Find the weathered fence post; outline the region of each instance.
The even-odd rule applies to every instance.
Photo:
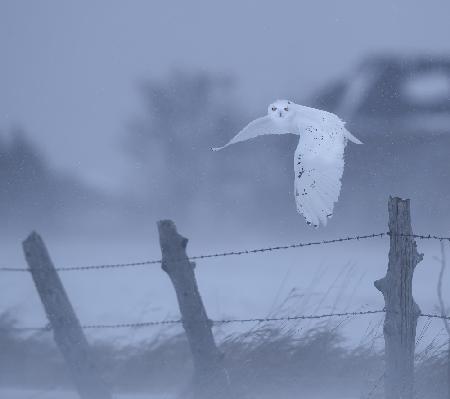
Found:
[[[443,318],[444,327],[446,331],[448,336],[447,351],[447,398],[450,399],[450,325],[449,320],[445,317],[447,317],[446,307],[444,302],[442,289],[444,273],[446,268],[446,256],[444,243],[442,240],[440,243],[441,252],[441,256],[440,260],[441,266],[438,280],[437,289],[438,298],[441,315]]]
[[[24,253],[40,298],[53,331],[55,341],[69,368],[77,391],[82,399],[111,399],[111,394],[102,380],[99,371],[96,366],[89,346],[76,315],[57,272],[53,264],[43,241],[37,233],[33,232],[23,243]]]
[[[375,282],[375,287],[382,292],[385,303],[386,315],[384,324],[385,354],[386,367],[385,372],[385,399],[413,399],[414,379],[414,355],[417,320],[420,314],[420,309],[413,299],[412,290],[412,280],[415,267],[422,259],[424,255],[417,253],[417,246],[412,234],[410,210],[410,202],[396,197],[390,197],[388,206],[389,214],[389,224],[390,244],[388,270],[385,277]]]
[[[162,268],[168,275],[175,289],[184,328],[193,358],[194,370],[194,377],[193,392],[195,398],[230,398],[230,389],[226,371],[223,365],[223,356],[217,348],[211,329],[211,322],[208,317],[199,292],[194,272],[195,264],[187,259],[186,250],[188,240],[177,232],[174,222],[167,220],[158,221],[158,227],[162,257]]]

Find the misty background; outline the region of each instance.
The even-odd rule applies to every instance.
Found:
[[[447,1],[309,2],[287,1],[206,2],[93,1],[77,2],[3,0],[0,4],[0,266],[25,267],[20,243],[33,229],[42,234],[58,267],[135,261],[160,258],[156,220],[173,218],[180,232],[190,239],[188,254],[193,255],[387,231],[387,196],[396,195],[411,199],[414,232],[449,235],[450,159],[450,5]],[[315,281],[309,302],[290,301],[288,313],[383,307],[382,297],[373,287],[373,281],[386,273],[388,241],[378,240],[333,247],[295,250],[283,253],[198,262],[197,279],[210,318],[264,316],[281,306],[293,289],[303,293]],[[312,230],[296,212],[293,194],[293,155],[298,140],[292,136],[263,137],[214,154],[209,148],[224,144],[249,121],[266,113],[267,104],[280,97],[336,113],[346,120],[350,131],[364,142],[364,146],[348,145],[342,192],[333,217],[326,229]],[[178,311],[174,291],[159,265],[118,271],[65,274],[61,276],[83,324],[145,321],[177,317]],[[0,311],[21,326],[45,326],[46,318],[29,276],[7,274],[0,279]],[[423,311],[433,311],[437,302],[435,287],[439,267],[434,259],[439,244],[418,243],[425,257],[415,275],[415,296]],[[89,332],[87,337],[104,345],[141,345],[162,331],[152,330]],[[353,320],[343,333],[348,345],[359,343],[368,321]],[[243,333],[246,327],[235,327],[227,333]],[[181,332],[164,331],[170,338]],[[437,321],[434,327],[436,335],[442,327]]]

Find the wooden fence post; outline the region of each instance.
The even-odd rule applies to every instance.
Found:
[[[96,366],[89,346],[76,315],[57,272],[54,267],[44,243],[37,233],[33,232],[23,243],[24,253],[40,298],[53,331],[55,341],[68,366],[76,388],[81,399],[111,399],[111,394],[102,380],[99,371]]]
[[[413,299],[412,290],[412,280],[415,267],[422,259],[424,255],[417,253],[417,246],[412,234],[410,207],[410,202],[396,197],[390,197],[388,206],[389,216],[389,224],[390,244],[388,270],[385,277],[375,282],[375,286],[383,295],[385,303],[386,315],[384,324],[385,354],[386,367],[385,372],[385,399],[413,399],[414,381],[414,355],[417,320],[420,314],[420,309]]]
[[[180,235],[177,231],[174,222],[167,220],[158,221],[158,227],[162,257],[162,268],[168,275],[175,289],[184,328],[193,358],[194,370],[194,376],[193,393],[195,398],[209,399],[214,398],[230,398],[230,388],[227,374],[223,364],[223,356],[217,348],[211,329],[212,325],[208,317],[199,292],[194,272],[195,263],[190,262],[186,254],[188,239]]]

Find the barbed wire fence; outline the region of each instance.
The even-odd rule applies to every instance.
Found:
[[[209,254],[205,254],[188,257],[188,260],[192,261],[222,257],[248,255],[298,248],[336,243],[340,243],[350,241],[361,240],[387,236],[389,233],[378,233],[376,234],[351,236],[327,240],[309,242],[275,246],[246,250],[231,251]],[[57,268],[54,269],[59,272],[96,270],[109,269],[124,268],[151,265],[160,264],[163,262],[160,258],[155,260],[148,260],[126,263],[108,264],[94,265],[76,266]],[[8,267],[1,267],[0,272],[30,272],[30,268]],[[183,259],[179,259],[179,261],[185,261],[184,257]],[[174,259],[173,261],[178,261]]]
[[[228,319],[208,320],[214,326],[230,324],[263,323],[286,321],[315,320],[330,318],[338,318],[353,317],[386,313],[385,309],[373,310],[338,313],[329,313],[309,315],[303,315],[279,317],[256,318],[236,319]],[[146,321],[142,322],[132,323],[100,324],[94,324],[82,325],[81,328],[87,330],[115,329],[140,328],[169,325],[182,325],[186,320],[180,319],[174,319],[172,320]],[[44,327],[0,327],[0,330],[6,330],[22,332],[31,331],[44,332],[53,330],[50,324]],[[444,316],[437,314],[421,314],[418,316],[430,319],[435,319],[450,320],[450,316]],[[419,344],[423,338],[429,326],[429,322],[423,330],[422,330],[416,343]],[[191,323],[203,323],[203,321],[193,320],[187,320]]]
[[[213,325],[219,325],[243,323],[264,323],[285,321],[316,320],[335,317],[338,318],[353,316],[373,315],[374,314],[385,313],[385,310],[382,309],[378,310],[374,310],[338,313],[330,313],[310,315],[303,315],[279,317],[253,318],[239,319],[230,319],[208,320]],[[153,321],[134,323],[100,324],[81,325],[81,327],[86,330],[93,329],[112,329],[135,328],[140,328],[165,325],[173,325],[182,324],[187,321],[193,323],[203,323],[203,320],[191,320],[176,319],[172,320]],[[50,325],[45,327],[8,327],[7,330],[22,331],[51,331],[52,329]],[[438,317],[438,315],[434,315],[433,316]]]
[[[259,248],[247,250],[229,251],[217,253],[198,255],[187,257],[189,261],[232,256],[249,255],[291,249],[322,245],[387,237],[393,234],[389,232],[383,232],[364,235],[349,236],[326,240],[275,246]],[[330,313],[314,315],[303,315],[280,317],[236,319],[210,320],[213,325],[241,323],[288,321],[301,320],[310,320],[334,317],[342,317],[368,315],[387,312],[384,310],[372,310],[361,312]],[[163,263],[161,259],[147,260],[137,262],[93,265],[87,265],[53,268],[58,272],[86,271],[134,267],[159,264]],[[183,319],[170,320],[150,321],[134,323],[98,324],[83,325],[82,329],[104,329],[137,328],[156,326],[160,325],[183,324]],[[433,235],[413,234],[397,234],[397,236],[425,240],[450,241],[450,237],[446,237]],[[15,331],[51,331],[51,326],[45,327],[7,327]],[[0,267],[0,272],[30,272],[31,268],[9,267]],[[421,314],[418,316],[433,319],[443,319],[450,320],[450,317],[437,314]],[[185,259],[175,259],[171,261],[184,261]]]
[[[388,237],[395,242],[405,239],[415,242],[414,240],[434,240],[442,242],[450,242],[450,237],[439,236],[430,234],[416,234],[394,231],[392,229],[386,232],[342,237],[332,239],[250,249],[229,251],[191,256],[189,257],[185,254],[186,244],[181,242],[181,251],[177,254],[168,256],[164,254],[164,247],[160,231],[161,247],[164,256],[160,259],[148,260],[126,263],[54,267],[43,243],[37,246],[38,256],[27,254],[28,268],[12,267],[0,267],[0,272],[7,273],[31,273],[48,316],[49,316],[48,300],[43,293],[48,286],[44,290],[39,284],[47,284],[44,277],[50,276],[55,285],[49,288],[60,290],[68,300],[58,276],[59,273],[101,270],[105,271],[124,268],[130,268],[153,265],[161,265],[171,278],[180,301],[179,289],[174,282],[173,275],[176,269],[178,274],[181,269],[173,265],[182,264],[185,270],[189,269],[192,273],[191,279],[195,279],[192,267],[195,261],[209,259],[225,257],[251,255],[301,248]],[[236,319],[231,318],[225,319],[212,320],[206,317],[206,312],[200,299],[197,308],[202,309],[205,317],[194,317],[183,314],[183,307],[180,302],[181,318],[168,320],[133,322],[123,322],[112,324],[93,324],[83,325],[79,323],[74,312],[63,328],[66,334],[69,329],[88,330],[121,329],[130,328],[134,329],[168,325],[182,325],[188,334],[187,327],[205,331],[214,326],[249,323],[261,323],[284,322],[304,320],[316,320],[328,318],[342,318],[368,316],[378,314],[393,314],[392,310],[387,308],[361,311],[337,312],[277,317],[259,317]],[[44,327],[8,327],[7,329],[20,332],[53,332],[57,335],[62,326],[49,319],[50,323]],[[420,313],[416,316],[429,319],[414,343],[418,344],[423,338],[430,324],[432,319],[450,320],[450,317],[442,314]],[[384,372],[381,377],[376,379],[375,385],[369,393],[369,397],[373,396],[379,385],[386,376]],[[58,312],[58,305],[53,303],[54,309]],[[75,360],[65,358],[68,363]],[[172,271],[167,265],[172,264]],[[68,301],[68,308],[72,307]]]
[[[309,242],[259,248],[247,250],[230,251],[210,254],[205,254],[188,257],[186,258],[191,261],[222,257],[248,255],[269,252],[291,249],[345,242],[387,237],[394,235],[390,232],[383,232],[364,235],[349,236],[327,240]],[[108,269],[128,268],[151,265],[162,264],[162,259],[157,259],[153,260],[148,260],[126,263],[91,265],[71,266],[67,267],[55,268],[56,272],[84,271]],[[424,240],[433,240],[450,242],[450,237],[446,237],[433,235],[403,234],[397,234],[398,237],[403,237]],[[18,267],[0,267],[0,272],[30,272],[30,268]],[[179,259],[180,262],[185,259]]]

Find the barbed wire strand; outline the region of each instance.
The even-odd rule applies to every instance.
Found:
[[[318,319],[333,317],[339,317],[356,316],[376,314],[381,313],[385,313],[385,310],[369,310],[367,311],[363,311],[339,313],[330,313],[314,315],[302,315],[292,316],[256,318],[211,320],[208,321],[214,325],[219,325],[241,323],[250,323],[254,322],[259,323],[266,322],[293,321],[297,320]],[[182,319],[174,319],[170,320],[152,321],[147,322],[131,323],[105,324],[90,324],[81,326],[84,329],[109,329],[132,328],[137,328],[161,325],[183,324],[183,322],[191,322],[204,323],[204,320],[191,320],[185,321]],[[19,327],[1,328],[1,330],[26,331],[51,331],[51,326],[45,327]]]
[[[20,268],[4,267],[0,267],[0,272],[28,272],[31,270],[27,268]]]
[[[212,258],[245,255],[261,253],[298,248],[311,246],[324,245],[334,243],[339,243],[349,241],[377,238],[377,237],[381,238],[387,235],[387,233],[377,233],[375,234],[357,236],[350,236],[327,240],[307,242],[305,243],[297,243],[286,245],[267,247],[248,250],[231,251],[187,257],[188,260],[192,261]],[[141,266],[162,263],[161,258],[156,260],[150,260],[128,263],[108,264],[96,265],[78,266],[55,268],[55,270],[59,272],[74,271],[97,270],[101,269],[118,268]],[[2,267],[0,271],[29,272],[30,268],[14,268]],[[186,260],[186,258],[178,260],[182,261]],[[177,262],[177,259],[172,260]]]
[[[396,235],[394,236],[407,237],[414,238],[424,240],[432,240],[445,241],[449,241],[450,243],[450,237],[439,236],[428,234],[429,235],[413,234],[404,234],[400,233],[392,234],[391,232],[387,232],[386,235],[391,236]]]
[[[221,257],[246,255],[298,248],[312,246],[323,245],[335,243],[376,238],[381,238],[387,236],[394,236],[391,232],[378,233],[358,236],[350,236],[334,239],[293,244],[260,248],[248,250],[231,251],[187,257],[190,261]],[[57,272],[78,271],[97,270],[106,269],[121,268],[142,266],[162,263],[161,259],[149,260],[137,262],[126,263],[108,264],[96,265],[78,266],[55,268]],[[450,237],[446,237],[433,235],[407,234],[395,234],[396,236],[407,237],[424,240],[433,240],[446,241],[450,242]],[[0,267],[0,272],[30,272],[29,268]],[[186,260],[186,258],[179,260],[182,261]],[[177,261],[175,258],[173,261]]]
[[[386,313],[386,309],[378,309],[380,310],[357,311],[341,313],[329,313],[314,315],[305,315],[257,318],[211,320],[208,321],[214,325],[219,325],[241,323],[250,323],[254,322],[258,323],[303,320],[320,319],[334,317],[343,317],[369,315],[384,313]],[[164,325],[183,324],[184,320],[182,319],[174,319],[170,320],[166,320],[131,323],[103,324],[90,324],[80,326],[84,329],[111,329],[148,327],[160,325]],[[51,326],[49,325],[45,327],[8,327],[0,328],[0,330],[25,331],[51,331]],[[446,319],[450,320],[450,316],[444,316],[437,314],[424,314],[420,313],[419,317],[425,317],[431,319]],[[190,322],[195,322],[202,323],[205,321],[187,320]]]
[[[433,318],[437,319],[441,319],[450,320],[450,316],[445,316],[438,314],[424,314],[422,313],[418,316],[420,317],[424,317],[432,319]]]

